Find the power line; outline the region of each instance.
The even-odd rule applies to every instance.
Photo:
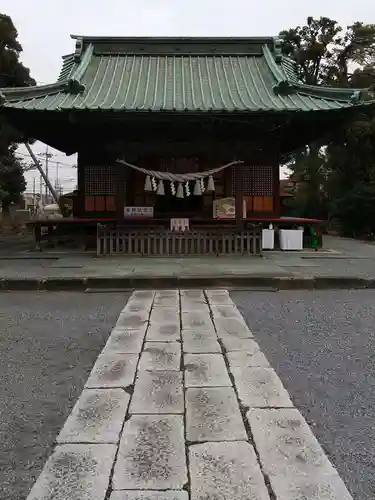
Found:
[[[66,166],[73,168],[76,168],[76,165],[74,164],[68,164],[60,161],[50,160],[49,159],[49,163],[57,163],[61,165]],[[25,157],[29,157],[29,155],[21,152],[17,152],[16,155],[21,155]],[[53,157],[59,157],[57,155]]]

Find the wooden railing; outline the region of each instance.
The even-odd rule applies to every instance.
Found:
[[[229,255],[234,254],[238,255],[247,254],[259,255],[262,253],[261,246],[261,234],[260,229],[251,229],[240,232],[228,228],[202,229],[191,230],[180,233],[164,229],[141,229],[131,230],[127,228],[112,228],[98,224],[97,233],[97,255],[120,255],[165,256],[172,255],[176,256],[185,255]]]

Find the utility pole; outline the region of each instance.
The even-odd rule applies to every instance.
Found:
[[[47,144],[45,152],[41,153],[38,153],[38,156],[43,157],[44,157],[45,161],[45,173],[48,180],[49,178],[48,174],[49,172],[49,159],[53,158],[54,156],[53,154],[49,152],[49,147]],[[46,182],[45,187],[45,204],[49,203],[48,202],[48,186]]]
[[[64,210],[62,206],[60,204],[59,198],[56,192],[41,166],[36,156],[33,152],[30,146],[27,142],[24,142],[25,146],[29,153],[33,161],[35,166],[38,170],[41,176],[44,180],[48,187],[51,193],[54,200],[59,206],[62,214],[64,214]]]
[[[36,202],[36,179],[34,176],[33,181],[33,215],[35,214]]]
[[[59,187],[59,168],[60,162],[56,162],[56,182]]]

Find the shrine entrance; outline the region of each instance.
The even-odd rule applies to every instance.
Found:
[[[203,202],[203,195],[198,196],[193,194],[180,198],[176,197],[176,195],[172,193],[170,186],[166,183],[164,195],[155,197],[155,204],[154,206],[155,216],[163,218],[166,217],[199,217],[203,212],[204,203]],[[193,193],[193,186],[190,186],[191,193]]]

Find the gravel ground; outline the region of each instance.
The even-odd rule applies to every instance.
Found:
[[[286,386],[295,404],[301,411],[356,500],[373,500],[375,496],[375,402],[375,291],[325,291],[315,292],[251,293],[237,292],[231,294],[254,333],[262,349]]]
[[[24,500],[52,450],[53,443],[79,395],[97,357],[104,345],[128,297],[124,294],[81,294],[57,293],[13,293],[0,295],[0,496],[0,500]]]

